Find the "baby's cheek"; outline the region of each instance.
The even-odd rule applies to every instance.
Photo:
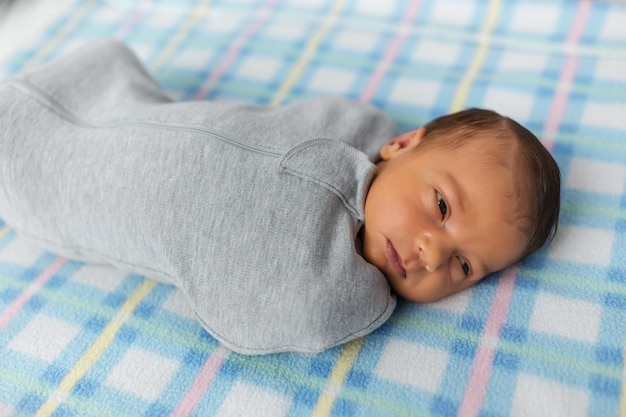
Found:
[[[463,282],[467,278],[461,267],[457,259],[453,257],[449,264],[449,274],[451,282],[455,283],[455,284]]]

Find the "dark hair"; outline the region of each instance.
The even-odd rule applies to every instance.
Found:
[[[490,110],[472,108],[437,118],[425,125],[426,133],[423,144],[442,145],[455,148],[463,145],[466,140],[487,134],[495,140],[497,145],[495,153],[502,155],[506,149],[513,153],[514,163],[527,174],[520,178],[522,187],[529,195],[521,197],[526,209],[523,216],[529,220],[527,229],[528,243],[521,257],[523,258],[539,249],[545,242],[554,237],[557,230],[560,207],[560,189],[561,177],[559,167],[550,153],[542,144],[533,133],[515,121]]]

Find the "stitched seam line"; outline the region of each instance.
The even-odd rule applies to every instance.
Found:
[[[287,162],[294,158],[307,149],[322,143],[340,147],[343,147],[353,153],[356,151],[354,150],[343,143],[329,138],[317,138],[297,145],[288,152],[280,162],[279,168],[279,172],[286,173],[308,180],[327,189],[337,195],[346,209],[350,211],[354,218],[360,219],[359,212],[357,208],[352,205],[343,193],[336,187],[332,184],[298,170],[286,166]]]
[[[70,123],[77,126],[96,129],[109,129],[127,127],[140,127],[154,129],[186,132],[193,133],[219,140],[240,148],[264,155],[275,156],[283,155],[283,151],[276,149],[251,143],[245,142],[218,130],[201,125],[188,125],[165,122],[160,122],[145,120],[122,119],[103,122],[85,120],[66,108],[55,99],[37,86],[18,80],[12,80],[7,84],[26,94],[43,106],[55,113],[60,117]]]
[[[341,200],[343,204],[351,213],[355,218],[359,217],[357,210],[354,207],[347,199],[343,193],[333,185],[327,182],[321,180],[317,178],[303,173],[299,171],[284,167],[282,172],[306,179],[327,189],[334,193]]]

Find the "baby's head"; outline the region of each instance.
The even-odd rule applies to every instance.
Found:
[[[383,272],[397,294],[409,300],[420,302],[436,301],[473,285],[489,274],[511,266],[539,248],[556,232],[560,202],[560,171],[554,159],[533,134],[514,121],[489,110],[470,109],[435,119],[423,127],[396,137],[381,147],[377,174],[368,193],[365,205],[365,222],[362,232],[364,258]]]

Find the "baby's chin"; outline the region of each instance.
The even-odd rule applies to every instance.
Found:
[[[404,280],[407,278],[400,278],[384,274],[393,292],[400,298],[411,302],[423,304],[433,303],[441,300],[457,292],[463,290],[461,289],[447,293],[441,294],[443,293],[424,290],[420,290],[415,287],[408,288]]]

